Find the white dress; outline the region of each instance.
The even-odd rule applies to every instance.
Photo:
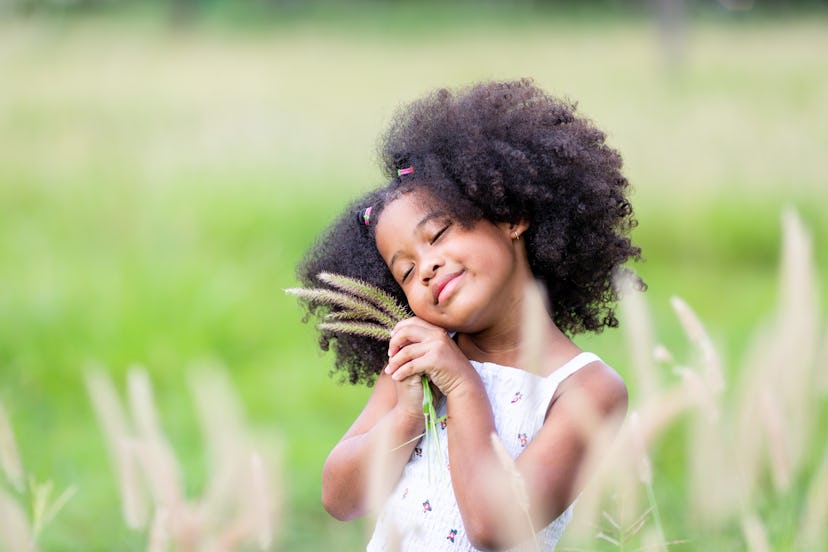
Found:
[[[444,418],[438,426],[438,440],[442,455],[442,464],[431,468],[432,472],[442,471],[442,474],[430,473],[423,438],[417,445],[399,480],[380,513],[373,535],[367,546],[368,552],[399,550],[403,552],[435,551],[475,551],[465,533],[458,507],[445,463],[448,458],[446,434],[450,429]],[[512,458],[516,458],[531,441],[543,425],[548,406],[560,382],[584,366],[599,359],[594,353],[581,353],[545,378],[523,370],[494,364],[471,361],[472,365],[481,377],[491,404],[497,433]],[[537,540],[542,551],[553,551],[572,515],[572,504],[561,515],[537,533]],[[446,415],[446,404],[443,398],[438,405],[438,418]]]

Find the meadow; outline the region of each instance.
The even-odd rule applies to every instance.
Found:
[[[439,86],[459,86],[483,79],[531,78],[551,93],[577,101],[580,112],[597,122],[624,157],[639,225],[632,233],[645,258],[633,267],[650,286],[645,296],[656,337],[680,363],[692,362],[694,351],[670,306],[671,296],[681,296],[702,319],[733,387],[750,380],[749,350],[758,332],[772,322],[779,298],[783,208],[796,210],[813,243],[814,305],[822,347],[816,365],[823,373],[828,365],[828,340],[824,320],[828,280],[828,18],[824,13],[805,18],[710,17],[690,20],[679,44],[664,40],[655,21],[645,17],[591,20],[496,13],[488,17],[441,16],[440,22],[387,14],[338,22],[325,19],[248,27],[210,23],[178,29],[153,16],[7,19],[0,26],[0,401],[10,417],[25,471],[61,490],[74,485],[76,492],[37,538],[42,550],[145,550],[148,532],[129,530],[122,518],[116,476],[83,377],[97,366],[123,390],[131,366],[143,366],[154,388],[160,422],[181,465],[185,492],[199,496],[210,474],[189,379],[205,366],[222,367],[254,433],[279,451],[282,507],[275,550],[359,550],[367,529],[360,523],[342,524],[327,516],[319,502],[319,474],[326,454],[356,416],[370,390],[338,383],[329,373],[333,359],[316,351],[314,332],[284,289],[295,285],[294,267],[306,248],[353,196],[381,182],[373,148],[396,106]],[[687,484],[686,436],[693,426],[680,420],[651,447],[654,488],[667,540],[687,540],[671,550],[744,549],[744,533],[737,524],[704,532],[685,515],[693,491]],[[772,550],[792,549],[810,477],[822,462],[826,434],[817,423],[788,493],[767,481],[758,506]],[[614,365],[628,379],[633,405],[644,398],[624,332],[613,330],[576,340]],[[816,421],[828,422],[824,385],[813,387]],[[666,368],[658,377],[668,382],[676,376]],[[732,386],[722,400],[737,401]],[[608,546],[593,539],[588,548]]]

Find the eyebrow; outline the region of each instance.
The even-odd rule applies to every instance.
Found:
[[[426,224],[435,219],[447,216],[449,214],[445,211],[433,211],[428,214],[419,221],[414,228],[415,232],[422,228]],[[392,256],[389,263],[389,269],[392,270],[400,252],[396,251]]]

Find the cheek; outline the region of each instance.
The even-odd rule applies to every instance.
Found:
[[[407,301],[412,311],[419,317],[431,306],[433,302],[431,294],[425,287],[421,290],[417,290],[413,292],[406,292],[405,295]]]
[[[482,268],[491,271],[498,272],[508,271],[511,266],[514,265],[516,259],[514,250],[509,244],[505,244],[500,240],[488,240],[484,242],[479,241],[468,246],[467,251],[474,252],[476,259],[476,263]]]

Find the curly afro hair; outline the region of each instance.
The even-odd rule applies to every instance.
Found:
[[[535,277],[546,286],[551,316],[558,327],[570,335],[619,325],[613,309],[617,298],[612,279],[628,259],[640,259],[640,251],[627,236],[636,223],[631,205],[626,196],[628,182],[621,172],[622,162],[619,153],[605,144],[605,134],[584,118],[575,115],[576,105],[551,97],[527,80],[512,82],[485,82],[456,93],[442,88],[398,111],[380,145],[381,164],[391,182],[354,202],[309,250],[296,272],[304,286],[320,287],[315,275],[323,271],[341,273],[380,286],[406,305],[406,298],[377,251],[372,227],[364,224],[358,214],[372,206],[371,218],[376,221],[385,205],[405,193],[423,189],[461,224],[469,225],[483,218],[496,223],[527,221],[530,225],[524,236],[530,267]],[[371,383],[387,361],[386,344],[364,337],[320,332],[319,340],[322,350],[335,349],[335,370],[343,373],[351,383]],[[308,316],[324,314],[319,305],[307,303]],[[413,172],[399,171],[412,166]],[[645,284],[635,277],[642,290]]]

